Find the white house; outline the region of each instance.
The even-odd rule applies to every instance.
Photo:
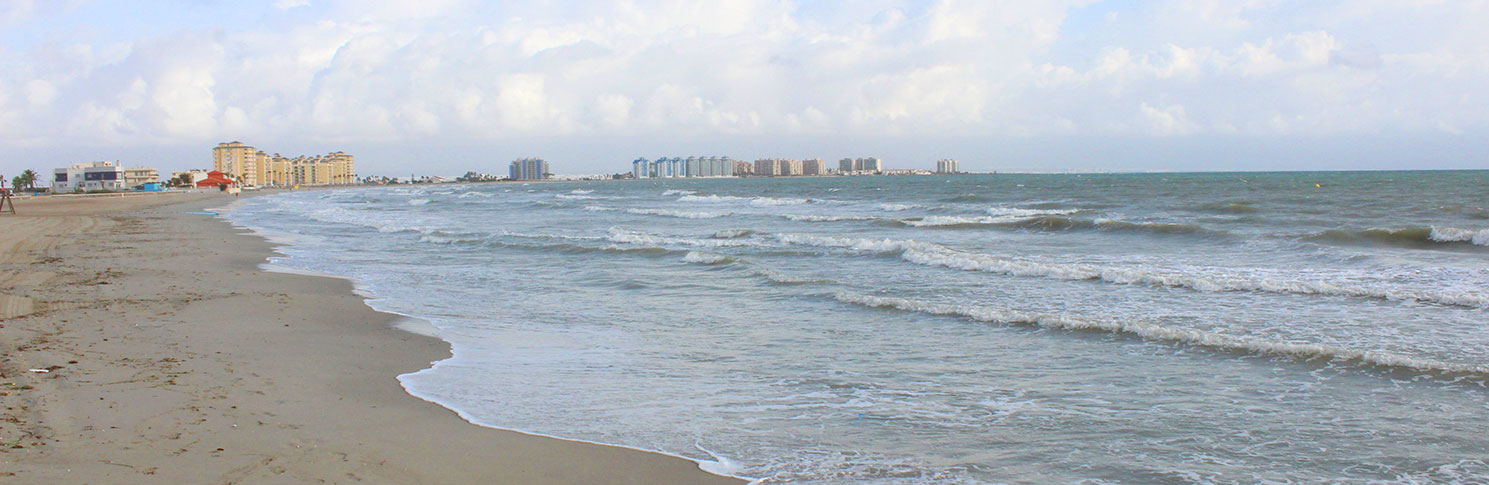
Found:
[[[53,194],[68,193],[79,191],[110,190],[123,190],[127,188],[126,183],[125,170],[118,162],[103,161],[72,164],[67,168],[54,169],[54,179],[51,190]]]

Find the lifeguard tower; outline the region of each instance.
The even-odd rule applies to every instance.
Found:
[[[7,213],[14,214],[16,213],[11,196],[11,190],[4,187],[3,175],[0,175],[0,214]]]

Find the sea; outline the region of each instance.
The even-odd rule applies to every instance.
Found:
[[[422,185],[296,191],[245,199],[225,216],[282,244],[271,264],[354,279],[372,307],[428,321],[453,348],[453,357],[398,378],[410,394],[450,408],[477,425],[667,453],[695,460],[710,471],[772,483],[1110,483],[1489,482],[1489,171],[1037,174],[650,180]]]

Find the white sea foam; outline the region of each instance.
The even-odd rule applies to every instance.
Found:
[[[575,189],[570,191],[571,194],[580,194],[580,195],[593,193],[593,190]]]
[[[610,233],[605,239],[618,243],[663,247],[668,246],[723,247],[751,246],[756,244],[750,242],[734,239],[699,239],[648,234],[616,228],[611,228]]]
[[[902,211],[920,208],[921,206],[917,204],[891,203],[881,203],[874,206],[881,210],[894,212],[898,211]]]
[[[677,199],[678,202],[711,203],[719,203],[739,201],[749,201],[750,198],[732,196],[708,195],[694,195],[694,193],[690,193],[682,196]]]
[[[985,210],[986,216],[930,216],[919,219],[908,219],[899,221],[907,226],[918,227],[923,227],[1012,224],[1038,217],[1073,214],[1080,211],[1075,209],[1055,209],[1049,210],[1000,207],[992,207]]]
[[[661,209],[626,209],[625,212],[641,215],[651,215],[690,219],[706,219],[723,217],[731,215],[731,212],[684,211]]]
[[[882,218],[873,216],[834,215],[791,214],[782,214],[781,216],[787,219],[795,221],[816,222],[855,221],[876,220]]]
[[[662,193],[663,196],[682,195],[689,195],[696,194],[696,191],[688,190],[673,189],[669,189]]]
[[[774,236],[779,240],[788,244],[852,249],[862,251],[889,252],[897,252],[912,249],[919,249],[933,251],[950,251],[945,248],[936,244],[910,240],[880,239],[868,239],[844,237],[822,236],[802,234],[778,234]]]
[[[725,239],[743,237],[755,234],[755,231],[747,229],[728,229],[716,231],[711,237]]]
[[[953,250],[936,244],[910,240],[852,238],[795,234],[780,234],[775,237],[786,244],[842,248],[860,251],[900,253],[901,259],[916,264],[962,270],[987,272],[1026,277],[1043,277],[1068,280],[1096,280],[1117,284],[1136,284],[1189,289],[1206,292],[1245,291],[1286,294],[1339,296],[1421,302],[1470,307],[1489,307],[1489,292],[1410,289],[1380,285],[1351,285],[1311,280],[1281,280],[1253,277],[1180,273],[1163,273],[1143,269],[1110,267],[1071,263],[1052,263],[1022,260]]]
[[[808,199],[782,198],[758,197],[751,200],[750,205],[758,207],[766,207],[783,206],[808,204],[812,201]]]
[[[784,273],[772,269],[761,267],[754,267],[750,273],[764,278],[775,283],[785,285],[805,285],[809,284],[830,285],[839,284],[841,283],[827,279],[797,276]]]
[[[408,201],[408,205],[414,206],[418,206],[428,204],[430,201],[430,199],[419,198],[421,199],[412,199]]]
[[[1028,218],[1023,216],[992,216],[978,217],[956,216],[929,216],[919,219],[906,219],[898,221],[908,226],[919,227],[956,226],[963,225],[982,225],[1007,224],[1021,221]]]
[[[435,229],[430,227],[387,222],[377,219],[385,213],[345,209],[344,207],[329,207],[329,208],[310,210],[302,213],[306,217],[316,221],[366,227],[373,229],[381,233],[417,232]]]
[[[1464,291],[1416,290],[1375,286],[1356,286],[1312,280],[1279,280],[1263,278],[1175,273],[1162,273],[1130,268],[1107,268],[1081,264],[1022,261],[993,256],[942,250],[906,250],[901,255],[903,260],[917,264],[1029,277],[1045,277],[1071,280],[1090,279],[1119,284],[1136,284],[1189,289],[1206,292],[1243,291],[1285,294],[1339,296],[1419,302],[1471,307],[1489,307],[1489,293]]]
[[[558,194],[555,194],[554,197],[558,199],[577,200],[590,200],[599,199],[599,197],[586,195],[559,194]]]
[[[690,251],[682,258],[685,262],[709,265],[722,264],[735,261],[734,259],[727,256],[698,251]]]
[[[833,201],[822,199],[781,198],[763,197],[746,197],[711,195],[691,195],[684,195],[676,201],[681,202],[704,203],[744,203],[756,207],[769,207],[799,205],[814,203],[828,203]]]
[[[1433,226],[1431,232],[1430,237],[1433,241],[1442,242],[1468,242],[1474,245],[1483,246],[1489,246],[1489,229],[1475,230]]]
[[[990,216],[1003,217],[1001,216],[1024,218],[1052,215],[1067,215],[1079,212],[1079,209],[1029,209],[1006,207],[989,207],[984,212]]]
[[[834,297],[843,302],[872,307],[889,308],[935,315],[959,316],[989,323],[1028,325],[1057,329],[1095,331],[1136,335],[1145,339],[1270,355],[1282,355],[1305,359],[1319,358],[1357,362],[1380,366],[1442,372],[1489,374],[1489,367],[1481,365],[1439,361],[1387,352],[1353,349],[1324,345],[1281,342],[1207,332],[1195,329],[1168,326],[1146,322],[1119,322],[1064,315],[1010,311],[967,305],[940,304],[897,298],[838,293]]]
[[[585,206],[584,210],[593,212],[614,211],[620,210],[619,209],[601,206],[596,206],[592,205],[590,206]]]

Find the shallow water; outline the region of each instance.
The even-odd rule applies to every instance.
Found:
[[[733,474],[776,481],[1019,482],[1485,481],[1489,479],[1484,450],[1489,443],[1489,172],[1363,172],[1311,173],[1044,175],[679,180],[422,186],[309,191],[248,199],[229,216],[234,222],[288,237],[277,265],[350,276],[372,295],[374,307],[430,320],[455,347],[455,357],[401,379],[411,393],[442,403],[485,425],[680,454]]]

